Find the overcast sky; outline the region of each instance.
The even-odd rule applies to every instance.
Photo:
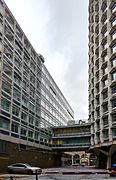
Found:
[[[44,56],[45,60],[45,65],[71,106],[74,110],[75,115],[75,119],[88,119],[88,0],[4,0],[12,12],[21,27],[33,46],[36,52],[40,53]]]

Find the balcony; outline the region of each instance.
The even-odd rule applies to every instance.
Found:
[[[58,138],[63,138],[76,137],[80,137],[85,136],[83,137],[88,136],[92,135],[90,133],[90,132],[83,132],[79,133],[72,133],[60,134],[56,134],[51,138],[55,139]]]
[[[86,143],[76,143],[66,144],[62,144],[54,145],[53,144],[52,149],[67,149],[65,150],[70,149],[83,149],[88,148],[92,145],[91,144],[90,142]]]

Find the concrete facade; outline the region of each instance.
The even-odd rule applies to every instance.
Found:
[[[111,157],[116,151],[116,146],[115,148],[116,140],[116,1],[110,0],[100,0],[98,1],[94,0],[90,0],[89,3],[89,120],[91,124],[91,144],[93,149],[96,149],[96,153],[100,154],[100,153],[104,154],[107,158],[106,159],[107,165],[106,163],[107,168],[110,167],[112,162]],[[110,156],[110,161],[109,159]]]
[[[33,149],[38,151],[38,156],[44,157],[44,153],[42,156],[39,150],[47,151],[51,152],[52,148],[52,131],[51,127],[56,126],[62,125],[66,125],[69,119],[74,119],[74,114],[73,110],[60,90],[50,74],[44,64],[44,59],[42,55],[36,52],[21,28],[5,3],[4,0],[0,0],[0,158],[5,160],[5,157],[7,160],[7,147],[12,145],[12,149],[18,146],[25,147],[27,153],[32,159],[32,152],[29,153],[30,146]],[[15,152],[9,151],[8,154],[17,154],[17,157],[20,157],[20,151]],[[14,159],[9,157],[8,163],[14,162]],[[43,160],[42,166],[47,164]],[[27,160],[26,156],[23,154],[25,161]],[[3,153],[6,156],[2,158]],[[54,164],[53,161],[49,164]],[[23,160],[20,158],[19,161]]]

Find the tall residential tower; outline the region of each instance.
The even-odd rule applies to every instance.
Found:
[[[109,156],[113,155],[116,150],[115,143],[116,145],[116,0],[89,0],[89,119],[91,123],[91,144],[93,148],[103,152],[107,151]]]

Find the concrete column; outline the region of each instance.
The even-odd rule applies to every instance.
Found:
[[[111,168],[111,154],[108,154],[107,159],[107,169]]]
[[[74,162],[74,155],[72,155],[72,165]]]

